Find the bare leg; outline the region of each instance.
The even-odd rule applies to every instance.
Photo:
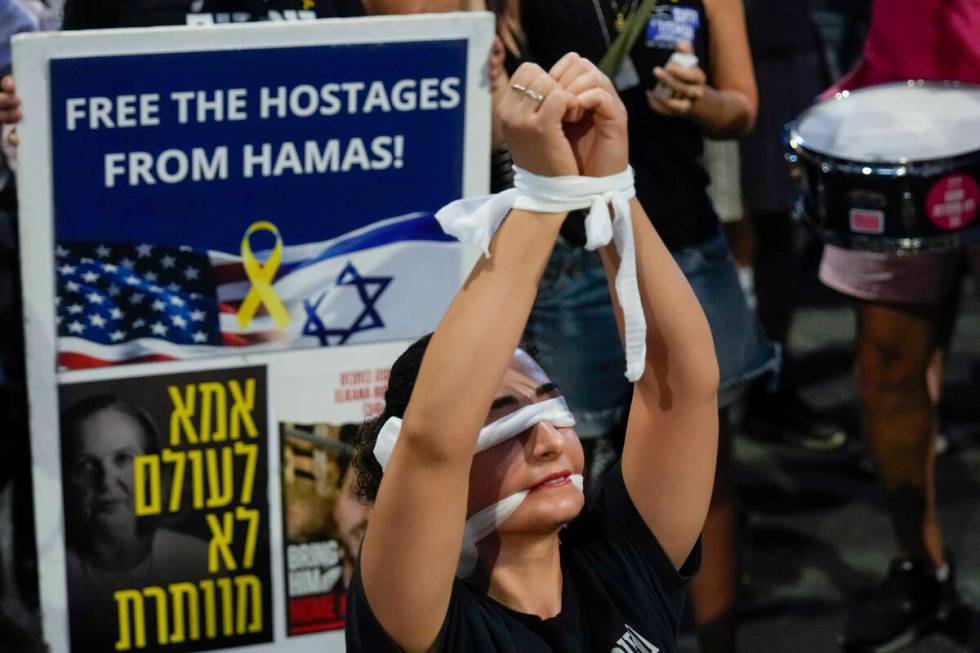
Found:
[[[860,302],[857,308],[858,325],[856,370],[860,389],[860,407],[870,450],[875,460],[895,528],[899,555],[903,557],[923,557],[937,568],[944,563],[944,546],[936,510],[934,479],[934,412],[926,377],[926,371],[938,343],[942,309],[939,305],[902,306]]]
[[[940,424],[938,412],[938,408],[942,397],[942,386],[945,370],[945,364],[946,350],[937,347],[930,358],[926,373],[926,381],[931,404],[933,408],[932,430],[933,438],[938,438],[940,431]]]
[[[734,653],[736,649],[736,605],[739,568],[737,537],[737,511],[730,477],[731,431],[727,414],[723,412],[719,420],[719,454],[713,494],[703,533],[703,554],[701,570],[691,583],[690,597],[702,653]]]
[[[937,345],[930,359],[926,374],[926,379],[930,397],[933,407],[933,432],[935,436],[939,436],[941,427],[938,410],[942,397],[942,387],[945,375],[947,357],[960,303],[962,284],[957,284],[951,291],[944,303],[942,309],[940,326],[937,337]]]

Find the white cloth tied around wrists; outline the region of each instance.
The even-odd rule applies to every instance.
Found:
[[[590,252],[613,241],[620,257],[620,266],[615,279],[616,296],[623,311],[625,336],[626,376],[633,383],[641,377],[645,366],[646,344],[646,328],[636,275],[635,249],[629,200],[635,196],[633,171],[630,166],[620,173],[604,177],[565,176],[543,177],[514,166],[514,188],[492,195],[461,199],[447,205],[436,213],[436,218],[445,232],[463,242],[478,246],[488,258],[491,239],[511,209],[519,209],[541,212],[565,212],[578,209],[589,209],[585,222],[587,242],[585,246]],[[613,212],[611,221],[607,208],[611,204]]]
[[[540,422],[548,422],[557,427],[574,427],[575,421],[563,397],[557,397],[548,400],[527,405],[492,422],[481,429],[476,445],[475,452],[483,451],[520,434]],[[466,521],[460,558],[456,574],[463,578],[472,574],[477,560],[476,544],[501,526],[521,504],[529,494],[529,490],[523,490],[507,497],[475,513]],[[386,421],[378,435],[373,452],[383,470],[387,468],[401,429],[402,421],[399,417],[391,417]],[[574,474],[569,479],[581,492],[583,487],[582,475]]]

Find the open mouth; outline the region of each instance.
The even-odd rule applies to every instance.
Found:
[[[563,470],[563,471],[552,474],[546,477],[541,481],[531,487],[529,491],[533,492],[539,490],[551,489],[563,487],[571,483],[571,473],[567,470]]]

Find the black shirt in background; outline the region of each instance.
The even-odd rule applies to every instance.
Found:
[[[703,3],[699,0],[671,0],[656,5],[630,54],[641,81],[640,85],[620,93],[629,115],[629,133],[630,161],[636,175],[636,187],[638,198],[668,247],[674,250],[700,243],[716,233],[718,221],[706,192],[709,179],[702,164],[703,136],[699,128],[689,119],[662,117],[649,107],[644,91],[656,85],[651,68],[664,65],[676,47],[676,40],[656,38],[648,42],[648,35],[661,36],[666,32],[656,30],[657,25],[676,23],[679,27],[696,12],[697,25],[693,27],[693,46],[702,70],[710,70],[708,44],[709,26]],[[596,10],[596,4],[602,12],[610,39],[616,39],[610,0],[534,0],[522,2],[522,21],[526,34],[526,50],[529,58],[547,70],[567,52],[574,51],[597,63],[608,49]],[[630,7],[630,0],[623,0],[617,5]]]
[[[198,24],[214,24],[268,20],[302,20],[320,18],[360,16],[365,13],[360,0],[314,0],[312,8],[304,8],[304,0],[65,0],[63,28],[67,30]]]
[[[819,51],[822,47],[808,0],[745,0],[746,21],[753,57],[761,56],[777,56]]]
[[[447,614],[434,651],[451,653],[545,653],[608,653],[617,648],[638,653],[675,653],[688,580],[700,566],[700,543],[678,573],[640,516],[626,490],[619,463],[608,472],[581,515],[561,532],[561,556],[563,575],[562,612],[548,620],[512,610],[456,578]],[[346,641],[349,653],[394,653],[401,650],[388,636],[372,613],[365,596],[358,567],[348,591]]]

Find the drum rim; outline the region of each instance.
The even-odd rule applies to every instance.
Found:
[[[955,169],[980,161],[980,148],[953,156],[918,159],[871,161],[848,159],[823,152],[809,145],[798,131],[799,123],[822,102],[807,109],[796,118],[785,125],[782,136],[782,142],[789,158],[795,155],[821,167],[824,172],[834,171],[852,175],[901,177],[908,176],[931,176]],[[960,88],[971,88],[980,92],[980,85],[951,81],[937,81],[909,80],[904,82],[892,82],[864,87],[855,91],[895,87],[921,88],[925,87]],[[846,99],[850,94],[849,90],[837,93],[832,101],[840,101]]]

